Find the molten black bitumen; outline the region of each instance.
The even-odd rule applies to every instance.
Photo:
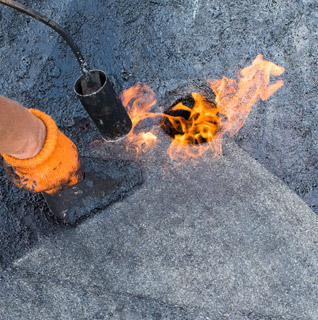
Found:
[[[83,74],[89,84],[93,86],[93,82],[91,78],[88,70],[89,70],[88,66],[78,46],[74,42],[72,38],[66,30],[64,29],[54,21],[44,16],[40,13],[16,1],[12,0],[0,0],[0,4],[2,4],[10,7],[34,18],[50,27],[60,35],[66,42],[72,50],[79,64]]]

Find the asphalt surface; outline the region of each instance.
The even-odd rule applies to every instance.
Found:
[[[62,4],[58,1],[31,1],[25,2],[64,25],[80,45],[91,67],[106,71],[118,92],[140,81],[150,85],[157,94],[159,105],[169,106],[176,99],[194,89],[201,91],[205,78],[235,77],[239,69],[249,65],[259,52],[287,70],[282,77],[286,84],[268,100],[255,105],[245,125],[234,139],[226,139],[223,157],[215,162],[208,153],[194,166],[190,162],[179,167],[164,154],[170,139],[160,131],[160,143],[155,150],[136,159],[134,153],[125,151],[124,142],[113,145],[89,144],[100,137],[73,93],[73,85],[80,72],[70,50],[50,29],[7,8],[0,8],[0,82],[2,94],[20,101],[23,105],[38,108],[52,115],[62,130],[75,141],[83,155],[92,155],[107,159],[135,160],[142,169],[144,182],[134,193],[72,229],[58,226],[44,216],[49,210],[40,195],[32,195],[19,191],[7,181],[0,171],[0,219],[1,291],[0,309],[2,319],[281,319],[318,319],[317,295],[318,289],[317,230],[318,191],[317,186],[317,42],[318,4],[314,1],[195,1],[191,2],[158,0],[146,1],[100,1],[88,2],[68,0]]]

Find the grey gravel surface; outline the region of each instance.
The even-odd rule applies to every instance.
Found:
[[[106,71],[118,92],[139,81],[149,84],[157,92],[159,104],[166,106],[188,90],[201,89],[205,76],[218,79],[225,75],[233,78],[259,54],[285,68],[284,87],[268,100],[255,105],[245,125],[235,139],[227,142],[224,157],[215,163],[208,154],[195,166],[178,166],[167,158],[165,151],[169,139],[161,132],[161,143],[155,151],[137,160],[143,171],[145,182],[132,196],[116,204],[74,229],[63,229],[46,220],[44,213],[48,210],[41,196],[21,192],[7,182],[1,170],[0,175],[0,235],[1,291],[0,311],[3,319],[303,319],[318,319],[317,294],[317,218],[313,211],[318,212],[317,121],[317,45],[318,3],[312,0],[270,1],[153,0],[149,1],[41,1],[31,0],[25,2],[66,26],[81,47],[91,66]],[[111,158],[135,158],[120,145],[90,147],[90,142],[98,138],[98,133],[71,91],[80,71],[71,52],[59,38],[48,28],[7,8],[0,7],[0,78],[1,94],[17,99],[26,106],[38,108],[52,115],[64,132],[76,142],[82,154]]]
[[[317,319],[318,279],[317,217],[299,198],[270,173],[232,142],[225,144],[225,155],[218,161],[211,161],[211,154],[206,154],[196,166],[187,164],[180,166],[170,162],[164,152],[168,138],[162,133],[162,144],[152,153],[140,159],[145,178],[143,185],[132,195],[91,218],[76,228],[48,238],[14,263],[4,274],[1,284],[2,294],[0,305],[1,315],[7,319],[23,318],[28,319],[99,319],[97,314],[101,314],[100,319],[165,319],[224,319]],[[101,156],[109,158],[109,148],[101,146],[94,151]],[[123,150],[118,145],[110,147],[114,154]]]

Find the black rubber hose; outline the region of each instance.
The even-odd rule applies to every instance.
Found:
[[[62,27],[52,20],[47,18],[41,14],[31,9],[16,1],[10,0],[0,0],[0,3],[15,9],[34,18],[50,27],[54,30],[60,35],[61,35],[68,45],[70,46],[80,65],[80,67],[88,83],[91,83],[92,80],[90,79],[89,70],[87,64],[84,59],[78,47],[74,42],[70,35]]]

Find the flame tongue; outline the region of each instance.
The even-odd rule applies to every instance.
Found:
[[[127,143],[127,148],[131,145],[135,147],[137,154],[142,151],[143,152],[149,148],[155,146],[157,141],[157,136],[151,132],[143,132],[135,133],[135,129],[138,124],[144,119],[158,116],[160,114],[151,113],[150,110],[156,103],[155,93],[153,91],[150,86],[144,85],[140,83],[136,83],[133,87],[125,90],[121,94],[121,99],[124,107],[126,107],[129,116],[132,122],[132,128],[130,132],[127,137],[128,145]]]
[[[167,118],[173,127],[179,134],[177,134],[173,137],[177,140],[183,141],[184,143],[197,144],[202,142],[211,140],[215,134],[217,130],[218,125],[219,117],[217,116],[218,110],[215,105],[210,102],[205,100],[200,94],[196,93],[191,93],[194,100],[194,104],[193,108],[187,107],[183,103],[179,103],[175,106],[170,109],[170,114],[165,112],[164,117]],[[170,115],[173,111],[184,111],[190,115],[187,117],[178,116]]]
[[[270,76],[280,76],[285,70],[285,69],[269,61],[264,60],[262,55],[258,55],[251,65],[241,70],[241,77],[238,84],[236,80],[230,79],[223,76],[222,80],[207,80],[213,90],[216,96],[215,100],[220,111],[220,112],[226,116],[228,120],[224,125],[224,129],[234,136],[241,128],[244,124],[253,106],[259,99],[266,100],[281,87],[285,83],[280,79],[273,84],[269,85],[270,80]]]
[[[133,124],[133,128],[127,138],[128,145],[134,145],[137,151],[144,151],[149,147],[154,147],[157,141],[157,137],[153,131],[134,133],[135,129],[138,123],[147,118],[151,118],[160,116],[169,121],[176,133],[167,151],[172,160],[190,158],[196,158],[211,149],[215,157],[220,155],[222,150],[221,140],[224,133],[228,132],[232,135],[236,134],[244,124],[253,106],[259,99],[266,100],[284,84],[281,79],[270,85],[270,76],[278,76],[285,72],[284,68],[263,59],[263,55],[258,55],[251,65],[241,70],[239,81],[224,77],[220,80],[207,80],[215,94],[216,106],[197,93],[191,93],[195,103],[192,109],[180,102],[170,109],[171,114],[153,113],[149,111],[157,103],[153,90],[148,86],[138,83],[134,86],[122,92],[121,98],[124,106],[128,108],[128,112]],[[187,117],[174,115],[179,113],[188,115]]]

